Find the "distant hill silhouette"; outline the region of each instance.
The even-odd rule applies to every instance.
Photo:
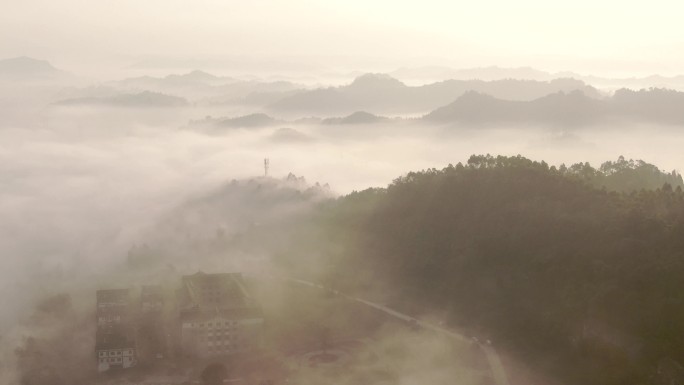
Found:
[[[490,81],[512,79],[525,80],[548,81],[557,77],[550,73],[529,67],[505,68],[496,66],[459,69],[437,66],[423,66],[425,67],[401,68],[392,72],[391,75],[401,79],[436,79],[443,80],[447,79],[468,80],[477,80]]]
[[[164,79],[171,81],[201,82],[207,84],[224,84],[227,82],[234,81],[234,79],[227,77],[221,77],[199,70],[195,70],[185,74],[176,75],[176,74],[169,75]]]
[[[215,130],[225,128],[251,128],[266,127],[284,123],[284,121],[278,120],[272,117],[262,113],[255,113],[253,114],[228,118],[216,118],[208,117],[202,120],[194,120],[189,122],[189,127],[194,128],[206,128]]]
[[[135,87],[148,89],[163,88],[187,87],[203,85],[207,86],[216,85],[221,85],[237,81],[235,79],[227,77],[219,77],[200,70],[196,70],[185,74],[173,74],[162,77],[143,76],[124,79],[113,83],[117,85],[127,87]]]
[[[273,125],[278,123],[279,121],[265,114],[261,113],[257,113],[244,116],[233,118],[224,119],[218,123],[218,126],[227,127],[256,127]]]
[[[305,178],[290,174],[283,178],[261,177],[238,181],[234,180],[182,204],[164,215],[145,237],[149,245],[137,250],[133,249],[128,261],[133,265],[162,263],[166,265],[170,258],[177,258],[180,262],[200,242],[208,241],[204,250],[208,253],[207,258],[220,257],[227,248],[237,244],[255,245],[259,248],[270,249],[279,243],[278,239],[268,238],[255,242],[258,238],[250,238],[256,234],[248,230],[257,226],[265,228],[289,227],[292,223],[292,217],[308,212],[311,208],[333,196],[327,184],[308,183]],[[150,254],[154,256],[161,253],[165,257],[157,259],[150,258]],[[190,238],[197,242],[186,242]],[[241,237],[246,234],[250,239]]]
[[[53,80],[58,80],[63,77],[67,77],[68,73],[56,68],[47,61],[23,56],[9,59],[0,60],[0,80],[11,81]]]
[[[642,77],[613,78],[590,75],[585,75],[570,71],[550,72],[528,67],[506,68],[496,66],[458,69],[442,66],[425,66],[421,67],[401,68],[389,74],[403,81],[416,82],[430,82],[443,81],[451,79],[462,80],[474,80],[493,81],[510,79],[525,80],[548,81],[565,78],[573,78],[601,89],[616,89],[625,88],[638,89],[655,87],[660,88],[673,88],[679,90],[684,90],[684,75],[666,76],[656,74]]]
[[[530,101],[518,101],[504,100],[476,92],[468,92],[451,103],[424,116],[422,120],[440,123],[467,123],[474,124],[515,123],[537,123],[574,126],[599,123],[605,120],[616,120],[639,121],[666,124],[684,124],[684,93],[671,90],[655,89],[636,91],[623,89],[616,92],[613,97],[604,99],[591,98],[579,91],[552,94]]]
[[[304,91],[300,85],[285,81],[274,81],[270,82],[256,81],[240,81],[213,88],[215,96],[210,97],[202,100],[203,104],[219,105],[222,104],[236,104],[265,106],[290,96]]]
[[[302,88],[298,85],[283,81],[268,82],[239,80],[234,78],[218,76],[202,71],[194,71],[184,74],[173,74],[163,77],[144,76],[125,79],[111,83],[112,86],[127,92],[146,90],[183,96],[201,104],[215,105],[226,104],[249,104],[264,105],[272,103],[292,94],[288,93]]]
[[[276,112],[321,115],[347,115],[357,111],[368,111],[378,114],[409,114],[426,112],[449,103],[459,96],[469,91],[483,92],[499,98],[514,100],[532,100],[554,92],[580,90],[591,97],[600,97],[600,93],[592,87],[574,79],[560,79],[547,82],[520,80],[503,80],[490,82],[475,80],[468,81],[450,80],[416,87],[408,86],[396,79],[384,74],[366,74],[357,78],[349,85],[338,87],[322,88],[298,93],[271,104],[268,108]]]
[[[300,143],[313,141],[313,138],[297,130],[288,127],[284,127],[277,130],[271,135],[271,140],[275,142],[286,143],[292,143],[296,142]]]
[[[336,117],[323,119],[315,117],[302,118],[288,121],[274,118],[264,113],[256,113],[242,116],[232,117],[221,117],[219,118],[207,117],[201,120],[194,120],[189,122],[189,127],[194,128],[208,128],[212,129],[231,128],[249,128],[268,127],[282,124],[301,125],[316,125],[320,124],[329,125],[340,125],[371,124],[385,122],[390,120],[390,118],[379,116],[362,111],[359,111],[344,117]],[[289,128],[284,128],[275,135],[279,137],[293,136],[289,134],[299,134],[299,132]]]
[[[369,124],[382,122],[388,120],[388,118],[379,116],[363,111],[357,111],[352,114],[345,117],[337,118],[329,118],[322,120],[321,124]]]
[[[124,94],[106,97],[89,97],[68,99],[53,103],[59,106],[98,106],[143,108],[150,107],[180,107],[188,105],[187,100],[179,97],[167,95],[155,92],[143,91],[143,92],[132,94]]]
[[[635,90],[647,88],[667,88],[680,90],[684,90],[684,75],[669,76],[653,75],[642,77],[618,78],[611,78],[589,75],[582,75],[570,72],[566,72],[563,76],[570,76],[576,78],[600,88],[609,89],[631,88]]]
[[[654,88],[647,90],[634,91],[626,89],[616,91],[611,101],[613,106],[614,112],[619,113],[623,116],[646,121],[659,122],[673,124],[684,124],[684,92],[658,88]]]

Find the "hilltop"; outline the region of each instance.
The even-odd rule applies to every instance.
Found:
[[[279,247],[278,260],[282,266],[295,266],[300,275],[322,269],[324,285],[346,292],[371,293],[389,306],[417,315],[423,314],[439,317],[446,325],[492,341],[499,351],[509,351],[538,372],[563,383],[591,384],[648,383],[648,379],[660,376],[656,369],[662,359],[678,360],[684,355],[682,306],[684,302],[684,262],[681,255],[684,226],[684,195],[681,174],[664,172],[646,162],[621,159],[594,168],[585,162],[557,168],[522,157],[472,156],[467,163],[404,174],[386,188],[372,188],[328,202],[292,231],[289,247]],[[307,256],[306,264],[296,264],[301,255]]]
[[[356,78],[353,82],[345,86],[324,88],[303,91],[284,98],[268,106],[269,110],[284,113],[331,116],[348,115],[358,111],[366,111],[376,114],[403,114],[425,112],[443,106],[469,91],[488,93],[495,97],[513,100],[530,100],[561,91],[569,92],[579,90],[592,97],[600,98],[600,93],[592,87],[574,79],[561,79],[549,81],[509,80],[488,81],[472,80],[451,80],[419,86],[408,86],[396,79],[384,74],[366,74]]]
[[[149,91],[132,94],[119,94],[111,96],[99,97],[89,97],[68,99],[53,103],[58,106],[89,106],[93,107],[97,106],[116,107],[141,108],[158,107],[182,107],[188,105],[188,101],[183,98]]]
[[[58,69],[49,62],[45,60],[41,60],[23,56],[14,58],[0,60],[0,80],[23,82],[28,81],[36,81],[59,80],[68,76],[66,72]]]
[[[560,92],[529,101],[516,101],[499,99],[490,95],[474,92],[468,92],[451,103],[433,111],[423,117],[424,121],[443,124],[454,123],[481,124],[513,123],[522,124],[544,124],[554,126],[578,126],[603,123],[643,122],[680,125],[684,123],[684,92],[656,88],[637,91],[625,89],[617,90],[612,97],[600,99],[590,97],[578,90],[568,93]]]

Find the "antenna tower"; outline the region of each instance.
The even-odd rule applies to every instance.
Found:
[[[265,158],[264,161],[264,175],[267,176],[269,175],[270,162],[269,158]]]

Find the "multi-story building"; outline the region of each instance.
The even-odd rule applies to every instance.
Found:
[[[134,324],[131,312],[131,301],[129,289],[115,289],[113,290],[98,290],[96,294],[97,306],[96,314],[97,320],[96,343],[95,349],[98,362],[98,371],[103,372],[115,367],[126,368],[134,366],[137,362],[135,340],[132,336],[134,332]]]
[[[174,328],[175,323],[170,322],[170,314],[165,307],[165,298],[162,286],[156,285],[147,285],[141,287],[140,298],[140,313],[137,318],[138,320],[138,336],[136,340],[138,349],[139,357],[141,363],[149,363],[153,361],[169,357],[170,336],[166,330]]]
[[[96,352],[98,360],[98,371],[103,372],[115,368],[129,368],[135,366],[137,362],[135,343],[133,339],[128,336],[126,331],[115,328],[117,330],[98,331],[96,334]]]
[[[199,272],[193,275],[183,276],[179,296],[181,347],[185,356],[204,358],[248,352],[260,347],[263,318],[261,309],[249,294],[240,273],[210,274]]]
[[[96,314],[97,316],[97,324],[98,330],[103,330],[108,328],[112,328],[129,323],[130,319],[130,297],[128,289],[113,289],[111,290],[98,290],[96,294],[97,306]]]
[[[161,359],[173,359],[178,351],[171,347],[180,342],[180,353],[186,357],[202,359],[251,352],[261,345],[263,318],[261,309],[249,293],[240,273],[210,274],[199,272],[182,278],[176,303],[166,302],[165,289],[160,286],[143,286],[134,301],[130,289],[97,290],[97,311],[96,354],[98,361],[98,371],[102,372],[115,368],[130,368],[139,363],[149,363]]]

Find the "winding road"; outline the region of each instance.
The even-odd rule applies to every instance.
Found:
[[[495,348],[487,343],[482,343],[451,330],[425,322],[380,304],[363,299],[347,295],[338,291],[327,288],[325,286],[304,280],[289,278],[283,278],[287,281],[316,288],[323,290],[327,290],[352,301],[358,302],[383,312],[388,315],[404,321],[414,323],[422,328],[427,329],[455,340],[466,343],[476,342],[487,358],[492,375],[496,385],[509,385],[507,374],[499,356]]]

